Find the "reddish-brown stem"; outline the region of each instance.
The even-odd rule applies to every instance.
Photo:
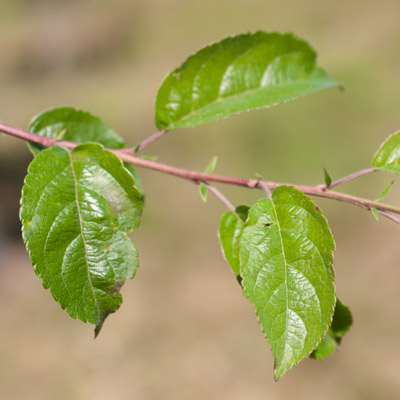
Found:
[[[235,212],[235,208],[231,202],[216,188],[213,186],[207,183],[204,183],[208,190],[214,194],[229,210]]]
[[[342,178],[336,181],[332,182],[329,186],[325,185],[322,187],[324,190],[328,189],[332,189],[338,186],[364,175],[372,173],[376,171],[374,168],[366,168],[368,169],[361,170],[349,175]]]
[[[377,212],[385,217],[398,224],[400,224],[400,219],[397,217],[385,211],[381,210],[377,210]]]
[[[153,161],[146,160],[127,153],[124,149],[119,150],[107,149],[119,156],[121,160],[137,166],[146,168],[176,176],[192,181],[196,183],[203,182],[216,182],[224,184],[229,184],[253,189],[255,188],[272,190],[281,185],[290,185],[309,195],[332,199],[352,204],[368,210],[375,208],[379,211],[384,211],[380,213],[389,218],[388,213],[400,214],[400,208],[350,195],[334,191],[327,189],[325,185],[310,186],[258,180],[216,175],[190,171]],[[33,133],[14,128],[0,123],[0,131],[13,136],[47,147],[57,144],[57,145],[71,150],[79,144],[67,141],[57,141],[54,139],[40,136]],[[350,175],[354,177],[357,173]]]
[[[122,152],[124,152],[128,154],[133,154],[141,151],[166,134],[169,131],[165,130],[161,130],[156,132],[155,133],[144,140],[138,145],[135,147],[128,148],[124,149],[121,149]]]

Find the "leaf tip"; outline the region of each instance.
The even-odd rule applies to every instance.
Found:
[[[94,331],[94,338],[95,340],[98,336],[101,330],[106,317],[100,319],[99,320],[96,325]]]

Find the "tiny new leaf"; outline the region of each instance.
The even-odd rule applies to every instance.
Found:
[[[214,170],[215,169],[218,158],[217,156],[213,156],[213,157],[210,162],[206,168],[204,172],[208,174],[211,174]]]
[[[324,168],[324,176],[326,187],[329,188],[332,183],[332,180],[326,168]]]
[[[255,307],[256,313],[267,339],[271,346],[275,361],[275,379],[277,380],[293,366],[309,355],[321,341],[330,326],[336,301],[335,295],[333,261],[334,240],[326,220],[313,201],[303,193],[289,186],[280,186],[273,191],[272,199],[262,199],[250,208],[249,216],[239,240],[240,270],[244,292]]]
[[[371,211],[376,220],[379,221],[379,215],[378,211],[374,206],[373,208],[372,206]]]
[[[204,183],[200,183],[199,187],[200,193],[201,199],[202,197],[203,202],[205,202],[207,201],[207,197],[208,191],[206,185]]]
[[[214,171],[217,161],[218,157],[217,156],[213,156],[213,158],[212,158],[203,173],[210,174]],[[205,202],[207,201],[207,197],[208,191],[207,187],[204,183],[200,183],[199,187],[200,193],[200,195],[203,201]]]
[[[338,85],[338,83],[331,79],[324,70],[316,65],[316,53],[306,42],[291,34],[268,33],[263,31],[254,33],[242,34],[227,38],[202,49],[187,59],[180,67],[173,71],[166,77],[157,94],[155,117],[157,128],[170,130],[180,127],[193,127],[224,118],[244,111],[272,106],[309,93]]]
[[[118,310],[123,298],[119,292],[126,279],[132,279],[138,266],[138,258],[137,251],[127,234],[138,226],[142,207],[141,196],[135,185],[134,177],[125,169],[118,157],[98,144],[89,143],[80,145],[70,152],[55,146],[39,153],[30,164],[22,192],[20,218],[23,224],[23,238],[36,273],[42,280],[44,288],[50,288],[53,297],[71,316],[96,325],[95,334],[98,334],[107,315]]]
[[[373,168],[398,174],[400,173],[400,132],[397,132],[389,137],[381,146],[378,151],[375,155],[373,159],[372,164]]]
[[[51,109],[39,114],[33,118],[29,126],[30,131],[41,136],[54,138],[58,140],[72,141],[78,143],[92,142],[99,143],[106,148],[115,149],[121,149],[125,147],[125,142],[112,128],[98,117],[87,112],[70,107],[60,107]],[[131,164],[123,163],[135,179],[136,187],[143,193],[141,182],[135,170]],[[37,144],[29,143],[29,148],[36,156],[43,148]]]
[[[337,300],[335,310],[333,317],[332,323],[326,335],[322,341],[309,357],[319,360],[325,359],[328,355],[332,354],[341,343],[343,336],[347,333],[351,326],[353,322],[352,315],[348,307],[342,304],[338,298]]]
[[[376,201],[380,201],[384,199],[390,192],[394,184],[394,182],[393,180],[390,184],[385,187],[379,195]]]

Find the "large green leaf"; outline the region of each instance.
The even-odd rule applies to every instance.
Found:
[[[159,90],[157,97],[155,118],[158,129],[171,129],[181,127],[193,127],[248,110],[271,106],[314,91],[339,85],[328,76],[324,70],[316,65],[316,53],[307,43],[291,34],[270,33],[259,31],[253,34],[243,34],[225,39],[202,49],[187,59],[182,66],[173,71],[167,76]]]
[[[382,145],[374,157],[372,163],[372,165],[375,169],[382,170],[398,174],[400,174],[400,132],[397,132],[389,137]]]
[[[123,300],[119,292],[126,278],[132,279],[138,266],[137,252],[131,241],[127,237],[127,233],[133,231],[138,225],[142,207],[140,193],[135,187],[134,179],[123,166],[119,158],[112,153],[105,150],[100,144],[81,144],[71,152],[57,146],[43,151],[36,156],[29,167],[22,193],[20,216],[23,224],[23,237],[36,273],[42,280],[45,288],[50,288],[53,296],[71,316],[96,325],[95,333],[97,335],[107,315],[117,310]]]
[[[102,144],[104,147],[112,149],[120,149],[125,147],[125,142],[111,127],[99,118],[85,111],[79,110],[72,107],[60,107],[48,110],[34,117],[29,126],[28,130],[41,136],[55,138],[79,143],[94,142]],[[143,192],[140,180],[132,165],[125,163],[124,165],[135,178],[137,188]],[[29,143],[29,147],[35,156],[43,149],[40,145]]]
[[[341,343],[343,336],[347,333],[351,326],[353,321],[352,315],[348,307],[342,304],[338,298],[337,300],[335,310],[332,323],[326,335],[318,346],[309,357],[319,360],[321,360],[332,354]]]
[[[314,350],[322,339],[331,323],[335,302],[334,273],[332,265],[334,241],[326,220],[313,201],[301,192],[289,186],[281,186],[273,191],[272,199],[260,199],[250,210],[247,222],[240,239],[240,270],[244,292],[254,306],[258,317],[275,358],[275,379],[279,379],[283,374]]]

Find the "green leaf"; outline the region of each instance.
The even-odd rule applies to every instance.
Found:
[[[269,33],[262,31],[227,38],[202,49],[187,59],[184,64],[167,76],[158,92],[156,103],[155,121],[158,129],[174,129],[180,127],[194,127],[248,110],[272,106],[317,90],[338,86],[338,83],[329,78],[325,71],[316,65],[316,53],[306,42],[291,34]]]
[[[371,211],[376,220],[379,221],[379,216],[378,211],[374,206],[373,208],[372,206]]]
[[[246,221],[248,217],[250,207],[246,205],[241,205],[235,208],[237,209],[235,210],[238,215],[242,220],[243,222],[247,222]]]
[[[210,162],[206,168],[204,172],[207,174],[211,174],[214,170],[215,169],[218,158],[217,156],[213,156],[213,157]]]
[[[29,131],[44,137],[50,137],[78,143],[92,142],[101,143],[104,147],[112,149],[120,149],[125,148],[125,143],[121,137],[107,124],[97,117],[87,112],[70,107],[60,107],[48,110],[34,117],[29,126]],[[142,185],[138,176],[131,164],[124,163],[125,166],[134,177],[136,182],[136,187],[143,193]],[[29,143],[28,146],[35,156],[44,148],[40,145]]]
[[[326,169],[325,167],[324,170],[324,177],[326,186],[329,188],[332,183],[332,180],[327,170]]]
[[[272,199],[263,198],[250,208],[248,219],[240,239],[240,270],[244,292],[255,307],[257,315],[275,358],[275,379],[277,380],[287,371],[314,350],[326,333],[331,323],[336,300],[334,284],[333,258],[334,240],[325,218],[312,200],[301,192],[289,186],[280,186],[273,191]]]
[[[221,220],[219,232],[219,238],[225,258],[231,267],[232,270],[237,277],[241,281],[239,265],[239,239],[242,233],[244,226],[244,221],[247,217],[249,207],[245,206],[238,206],[236,212],[228,211],[224,214]]]
[[[131,279],[135,274],[138,264],[137,251],[126,235],[139,225],[142,206],[140,193],[136,188],[134,179],[124,167],[120,159],[114,154],[103,149],[102,145],[89,143],[77,146],[71,153],[59,147],[53,147],[38,154],[30,164],[22,193],[20,217],[23,224],[23,238],[36,273],[42,280],[45,288],[50,288],[53,297],[71,316],[96,325],[95,334],[98,334],[107,315],[117,310],[122,302],[122,297],[119,292],[126,279]]]
[[[332,354],[341,343],[343,336],[347,333],[351,326],[353,322],[352,315],[348,307],[342,304],[338,298],[337,300],[335,310],[333,318],[332,324],[323,340],[313,352],[309,357],[319,360],[321,360]]]
[[[374,157],[372,163],[373,168],[398,174],[400,173],[400,132],[397,132],[389,137],[382,145]]]
[[[380,201],[384,199],[390,192],[393,186],[394,182],[393,180],[388,186],[384,188],[385,189],[381,192],[376,201]]]
[[[206,185],[204,183],[200,183],[199,187],[200,193],[200,195],[203,201],[206,202],[207,200],[207,195],[208,191]]]
[[[64,132],[61,140],[71,141],[79,143],[92,142],[101,143],[104,147],[114,149],[120,149],[125,147],[124,141],[113,129],[99,118],[87,112],[70,107],[59,107],[44,112],[34,117],[29,126],[30,131],[44,137],[59,138],[60,133]],[[38,145],[32,143],[28,145],[35,155],[39,153],[42,148]]]

